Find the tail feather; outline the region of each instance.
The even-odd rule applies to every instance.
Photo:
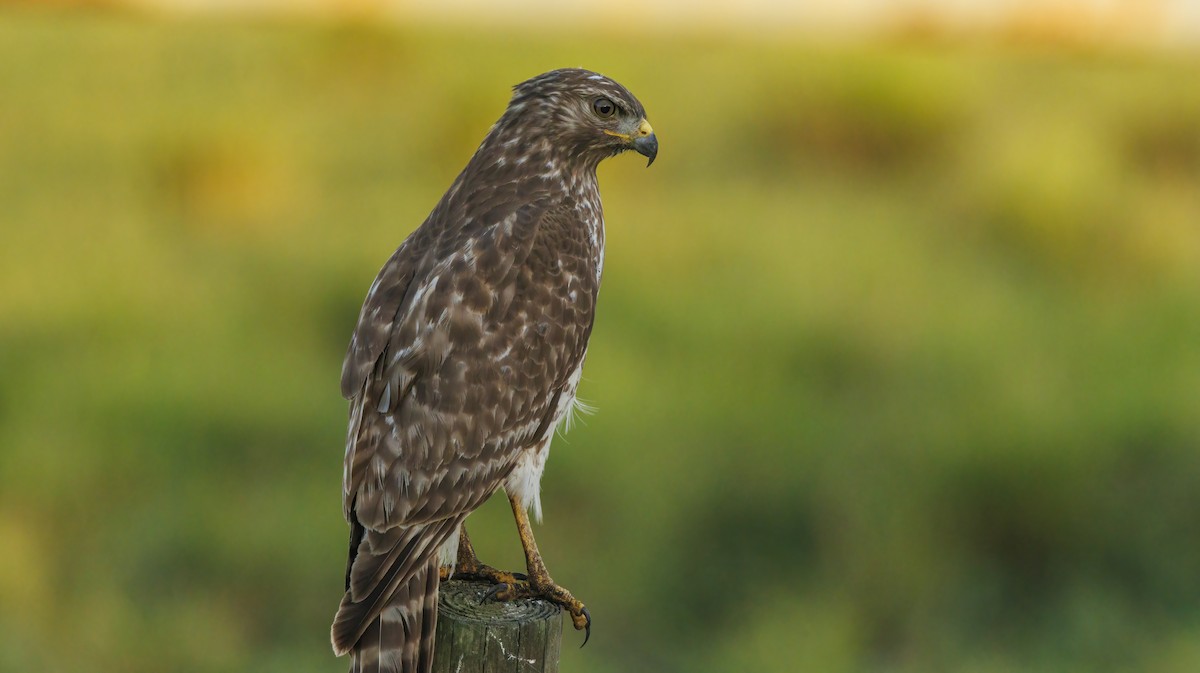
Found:
[[[409,581],[397,591],[393,599],[367,627],[351,652],[351,673],[428,673],[432,670],[433,639],[436,622],[438,579],[437,561],[433,561],[413,574]]]
[[[454,518],[404,530],[398,535],[367,530],[352,557],[350,585],[344,596],[331,629],[331,638],[335,654],[352,654],[351,671],[365,673],[428,673],[431,669],[437,610],[438,572],[438,551],[442,544],[458,528],[460,520]]]
[[[419,657],[416,670],[422,673],[428,673],[432,670],[438,608],[438,592],[440,584],[439,568],[440,561],[435,554],[434,562],[426,567],[424,599],[420,611],[420,620],[421,626],[418,651]]]

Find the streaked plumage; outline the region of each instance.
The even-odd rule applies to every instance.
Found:
[[[439,548],[454,544],[462,520],[501,487],[539,513],[538,484],[553,433],[574,402],[593,320],[603,261],[604,228],[595,170],[602,159],[633,148],[653,158],[658,146],[639,102],[619,84],[587,70],[568,69],[549,72],[518,85],[508,108],[424,223],[405,240],[383,267],[366,297],[343,367],[341,390],[351,403],[343,476],[343,510],[352,530],[345,593],[331,630],[334,651],[353,655],[352,670],[416,672],[429,671],[436,614]],[[618,110],[606,117],[598,100],[610,100]]]

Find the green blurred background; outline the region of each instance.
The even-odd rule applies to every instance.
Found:
[[[341,593],[346,531],[338,498],[346,407],[338,392],[339,364],[362,298],[379,265],[434,204],[506,103],[509,85],[552,67],[583,65],[620,79],[644,101],[663,145],[653,169],[627,156],[601,167],[610,248],[583,396],[601,410],[556,443],[544,483],[545,522],[536,530],[552,574],[589,604],[596,626],[586,649],[568,632],[563,671],[1200,671],[1200,55],[1028,39],[945,40],[921,31],[847,42],[760,40],[697,30],[682,36],[616,30],[422,27],[364,20],[207,18],[184,21],[111,10],[52,12],[4,8],[0,23],[0,671],[339,671],[326,634]],[[471,518],[483,559],[515,569],[522,560],[506,503],[496,498]]]

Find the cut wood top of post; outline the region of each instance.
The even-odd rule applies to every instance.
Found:
[[[460,620],[487,622],[507,621],[516,622],[524,622],[550,619],[558,616],[561,611],[557,605],[540,599],[526,599],[507,601],[484,600],[484,595],[494,586],[487,583],[450,580],[442,583],[440,590],[440,600],[439,610],[447,616]]]

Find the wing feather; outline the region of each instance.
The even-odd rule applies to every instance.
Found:
[[[517,202],[507,210],[491,205],[486,224],[479,222],[469,234],[460,229],[423,226],[404,242],[381,271],[366,298],[343,367],[343,394],[350,386],[351,420],[348,426],[343,485],[344,513],[349,521],[353,502],[357,517],[366,527],[378,530],[451,516],[464,510],[474,489],[493,491],[512,461],[508,455],[511,413],[486,413],[483,399],[504,406],[500,389],[506,382],[494,363],[496,344],[514,337],[496,332],[508,328],[501,316],[494,315],[496,289],[512,286],[547,209],[541,198]],[[463,474],[463,456],[482,459],[474,476]],[[444,231],[440,237],[425,236],[425,229]],[[446,216],[436,209],[430,221]]]
[[[597,278],[587,265],[588,249],[566,245],[570,271],[564,271],[561,259],[547,257],[538,236],[578,238],[580,227],[568,211],[548,209],[542,201],[515,199],[509,211],[490,204],[486,222],[470,232],[438,226],[441,236],[426,238],[422,227],[397,250],[376,279],[364,305],[343,366],[342,388],[351,397],[342,500],[352,531],[344,597],[332,630],[336,650],[350,649],[368,630],[399,622],[412,625],[429,617],[416,588],[442,543],[466,516],[502,485],[524,449],[539,442],[558,407],[563,387],[583,356],[593,313]],[[581,298],[578,306],[562,306],[568,283]],[[385,619],[384,610],[401,610]]]

